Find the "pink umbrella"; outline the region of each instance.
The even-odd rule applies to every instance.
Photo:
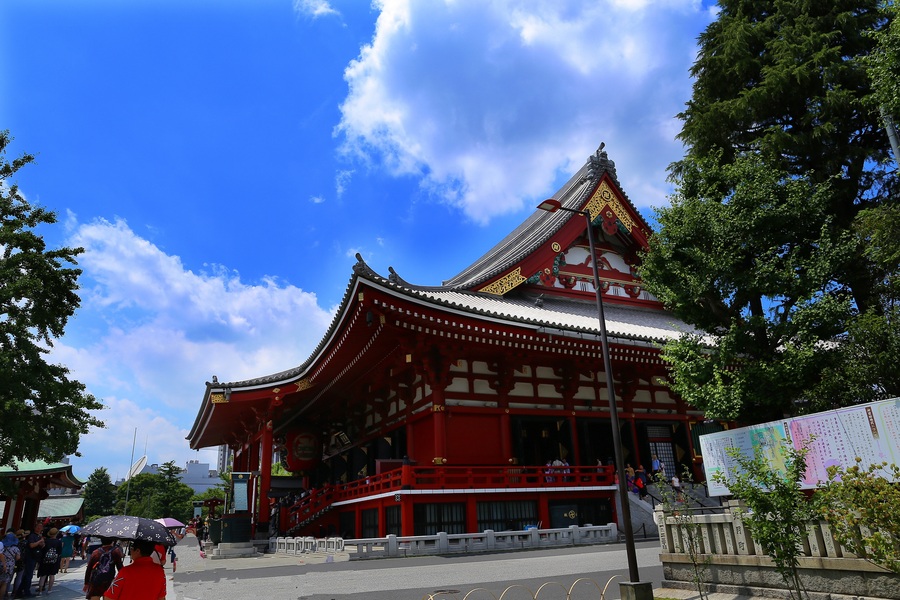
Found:
[[[155,521],[163,525],[167,528],[175,528],[184,527],[185,525],[179,521],[173,518],[162,518],[158,519],[155,519]]]

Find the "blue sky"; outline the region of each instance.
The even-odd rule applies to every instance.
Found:
[[[356,251],[381,274],[391,265],[408,281],[433,286],[461,271],[520,223],[604,142],[626,193],[648,219],[670,192],[665,167],[682,156],[677,115],[689,98],[697,36],[715,16],[706,2],[687,0],[383,0],[374,2],[309,0],[4,0],[0,5],[1,82],[0,125],[15,137],[6,159],[28,151],[38,158],[14,178],[30,201],[57,212],[60,223],[42,231],[50,245],[82,245],[81,307],[55,345],[50,360],[64,364],[108,407],[98,415],[108,426],[81,439],[82,458],[72,457],[75,475],[85,480],[100,465],[115,479],[127,472],[136,427],[136,458],[146,451],[150,463],[200,461],[215,464],[214,450],[192,451],[184,440],[197,413],[208,379],[231,381],[273,373],[302,363],[320,340],[347,285]]]

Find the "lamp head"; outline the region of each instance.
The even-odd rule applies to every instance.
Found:
[[[561,203],[555,199],[551,198],[545,200],[538,205],[537,208],[551,213],[555,212],[561,208]]]

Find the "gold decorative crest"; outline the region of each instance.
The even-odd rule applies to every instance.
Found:
[[[311,388],[312,384],[307,377],[303,379],[296,382],[297,390],[295,391],[303,391]]]
[[[620,202],[618,198],[613,192],[606,181],[603,181],[585,207],[589,211],[592,220],[596,219],[601,213],[604,206],[609,205],[617,218],[625,227],[629,234],[636,225],[625,207]]]
[[[553,242],[551,246],[551,248],[554,252],[559,253],[561,250],[561,245],[557,242]]]
[[[513,289],[527,280],[521,274],[521,267],[518,267],[511,271],[501,278],[482,288],[479,291],[500,296]]]
[[[219,404],[228,403],[224,393],[211,393],[209,398],[210,404]]]

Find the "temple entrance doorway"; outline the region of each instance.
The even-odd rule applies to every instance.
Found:
[[[572,454],[572,438],[568,420],[555,418],[517,416],[511,420],[514,453],[521,465],[543,465],[558,458],[567,461],[571,464],[575,463],[575,458]]]

